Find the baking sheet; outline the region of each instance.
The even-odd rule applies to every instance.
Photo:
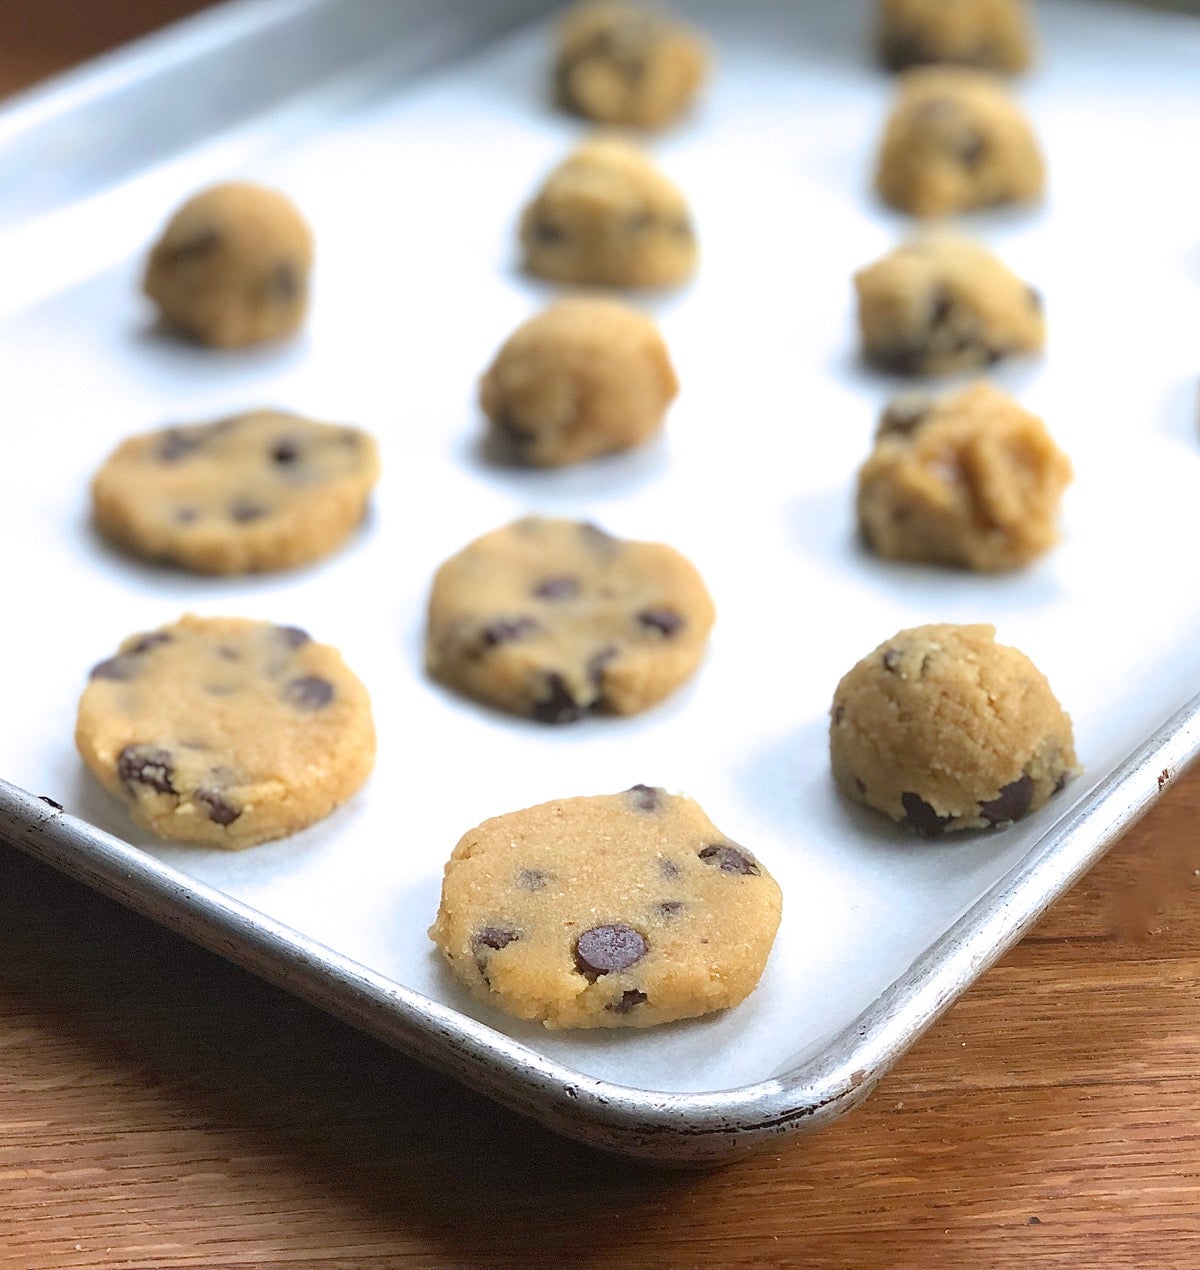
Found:
[[[1050,338],[1043,361],[998,369],[992,378],[1043,417],[1076,466],[1060,549],[1019,577],[981,578],[881,563],[861,554],[852,536],[852,481],[892,382],[859,366],[848,274],[890,247],[908,224],[870,199],[867,174],[893,85],[863,54],[864,5],[681,4],[715,36],[719,72],[701,113],[652,148],[693,201],[704,257],[695,283],[675,295],[637,300],[660,320],[684,387],[663,442],[570,472],[512,473],[482,462],[473,383],[503,337],[555,293],[516,272],[515,216],[543,174],[585,130],[545,107],[546,26],[531,27],[431,77],[357,109],[336,95],[226,135],[0,237],[9,297],[0,330],[10,481],[0,520],[7,548],[6,657],[11,667],[0,774],[346,956],[585,1074],[638,1088],[682,1093],[729,1089],[791,1070],[868,1007],[1158,723],[1200,689],[1200,656],[1191,637],[1200,608],[1195,410],[1198,253],[1189,142],[1200,138],[1200,27],[1195,20],[1091,4],[1042,5],[1043,64],[1018,85],[1047,151],[1052,192],[1042,210],[974,216],[963,222],[1046,296]],[[444,973],[427,940],[444,860],[460,834],[487,816],[570,794],[610,792],[640,781],[688,793],[772,869],[786,897],[781,933],[760,990],[734,1012],[645,1032],[571,1035],[514,1022],[471,1001]],[[172,620],[182,611],[262,617],[303,626],[341,649],[372,691],[380,737],[378,769],[366,792],[320,827],[242,854],[166,846],[141,833],[84,774],[71,745],[74,708],[88,669],[128,633]],[[693,684],[649,715],[551,729],[491,714],[426,681],[420,672],[423,605],[433,568],[472,537],[525,512],[590,517],[618,535],[668,540],[698,564],[720,614],[707,663]],[[1085,775],[1035,817],[1001,834],[919,842],[838,801],[828,779],[825,714],[838,677],[896,628],[929,620],[990,621],[1038,662],[1073,717]],[[385,470],[370,523],[345,553],[296,574],[229,580],[190,578],[123,560],[87,529],[87,478],[126,432],[265,404],[365,425],[380,438]],[[280,185],[313,222],[319,248],[311,324],[293,346],[235,354],[193,349],[162,336],[136,292],[142,253],[170,209],[199,185],[232,174]]]

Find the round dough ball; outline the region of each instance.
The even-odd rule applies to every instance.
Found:
[[[864,356],[879,369],[902,375],[943,375],[993,364],[1008,356],[1041,351],[1046,337],[1041,294],[1017,277],[996,256],[968,240],[933,236],[903,245],[854,275]]]
[[[439,912],[430,932],[452,971],[474,996],[518,1018],[538,1020],[548,1027],[643,1027],[729,1008],[744,999],[760,980],[780,921],[781,899],[777,883],[746,849],[726,839],[694,801],[640,784],[621,794],[559,800],[487,820],[460,840],[446,866]]]
[[[903,70],[916,65],[943,63],[1011,73],[1026,70],[1033,59],[1033,40],[1029,7],[1024,0],[880,0],[877,12],[877,40],[880,59],[889,70]]]
[[[1054,443],[1041,420],[987,383],[979,382],[941,400],[911,399],[894,402],[882,415],[873,450],[858,476],[857,516],[864,539],[876,553],[886,558],[964,566],[979,571],[1005,571],[1028,564],[1058,541],[1057,518],[1062,494],[1072,475],[1068,458]]]
[[[877,809],[905,827],[926,835],[1004,825],[1038,809],[1078,771],[1071,725],[1041,672],[1019,650],[995,643],[993,626],[940,624],[902,630],[855,665],[838,684],[831,709],[830,748],[834,779],[844,796]]]
[[[520,462],[541,466],[560,466],[636,446],[656,433],[679,386],[664,341],[652,320],[613,300],[581,297],[561,301],[519,327],[502,346],[480,383],[480,405],[490,421],[494,449]]]
[[[288,337],[298,329],[306,314],[314,244],[310,228],[292,202],[278,191],[247,183],[233,182],[213,186],[192,197],[173,214],[151,251],[142,289],[155,302],[165,322],[200,343],[225,348],[247,346]]]
[[[521,217],[520,236],[527,271],[546,280],[568,284],[621,287],[659,287],[681,284],[693,274],[697,258],[697,245],[689,209],[681,192],[636,145],[616,137],[600,137],[583,145],[552,171]]]
[[[875,178],[877,192],[890,206],[917,216],[929,217],[1004,204],[1034,202],[1043,196],[1046,169],[1029,121],[1001,81],[986,72],[952,68],[922,68],[905,73],[901,79],[899,97],[884,130]]]
[[[708,58],[704,42],[695,31],[659,11],[632,4],[588,0],[569,10],[560,23],[554,78],[555,94],[559,105],[599,124],[657,130],[675,121],[689,109],[706,74]]]

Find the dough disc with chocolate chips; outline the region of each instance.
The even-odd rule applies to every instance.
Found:
[[[238,849],[290,834],[325,817],[358,790],[373,768],[375,737],[368,694],[334,648],[314,642],[300,629],[235,618],[202,618],[186,614],[178,623],[124,640],[117,654],[94,667],[79,706],[75,741],[85,763],[106,789],[126,803],[134,820],[164,838]]]
[[[126,439],[106,461],[92,481],[95,527],[114,544],[143,558],[205,573],[224,574],[287,568],[314,561],[337,549],[361,521],[380,468],[374,439],[359,429],[322,423],[282,412],[261,410],[205,424],[170,427]]]
[[[588,713],[633,714],[651,707],[684,683],[699,666],[714,617],[713,603],[695,567],[668,545],[620,540],[584,522],[527,517],[477,539],[441,566],[435,576],[428,607],[426,666],[432,677],[487,704],[548,723],[568,723]]]
[[[547,1027],[640,1027],[709,1013],[740,1003],[759,982],[779,924],[782,901],[777,883],[748,851],[724,837],[694,801],[644,785],[621,794],[563,799],[490,819],[461,838],[446,867],[439,912],[430,933],[457,978],[477,997],[519,1018],[542,1021]]]
[[[1040,807],[1078,770],[1070,721],[1038,668],[1019,650],[995,643],[993,626],[939,624],[903,630],[856,664],[838,683],[831,712],[830,746],[833,775],[843,795],[879,810],[906,827],[927,835],[1005,825]]]

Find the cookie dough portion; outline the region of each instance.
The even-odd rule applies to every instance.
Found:
[[[988,251],[964,239],[932,237],[901,246],[854,275],[858,306],[858,319],[865,358],[880,369],[897,374],[937,376],[992,365],[1006,357],[1040,352],[1046,339],[1041,296]]]
[[[904,826],[925,835],[1005,825],[1041,807],[1078,769],[1071,725],[1043,675],[1021,651],[995,643],[991,625],[929,625],[899,632],[854,666],[836,687],[831,714],[830,744],[833,775],[842,794],[877,809]]]
[[[660,287],[681,284],[693,274],[697,258],[697,245],[689,208],[682,194],[636,145],[615,137],[601,137],[584,144],[551,173],[521,217],[520,234],[526,270],[536,276],[559,283],[620,287]]]
[[[247,183],[233,182],[214,186],[193,196],[175,212],[151,250],[142,291],[156,303],[165,322],[201,343],[227,349],[281,339],[296,332],[306,315],[313,246],[311,230],[293,203],[279,191]]]
[[[103,786],[127,805],[134,821],[166,839],[239,849],[293,833],[324,818],[362,787],[374,763],[375,737],[368,694],[334,648],[314,642],[298,628],[236,618],[202,618],[187,614],[178,623],[125,639],[116,655],[97,664],[80,701],[75,738],[81,757]]]
[[[886,558],[964,566],[979,571],[1004,571],[1024,566],[1058,542],[1057,518],[1062,494],[1072,475],[1068,458],[1054,443],[1041,420],[986,383],[979,382],[958,393],[935,401],[919,397],[896,400],[882,415],[874,447],[858,476],[857,516],[865,541],[877,553]]]
[[[1022,72],[1032,63],[1034,48],[1029,9],[1025,0],[880,0],[877,16],[877,41],[880,60],[890,70],[903,70],[916,65],[946,63],[1008,73]]]
[[[703,656],[715,612],[708,591],[693,565],[667,545],[620,540],[583,521],[527,517],[479,538],[441,566],[435,577],[427,611],[426,662],[429,675],[466,695],[506,711],[547,723],[567,723],[590,713],[628,715],[643,711],[666,697],[694,674]]]
[[[487,820],[460,840],[447,864],[437,919],[430,932],[454,974],[476,997],[522,1019],[539,1020],[549,1027],[642,1027],[728,1008],[742,1001],[758,984],[779,925],[782,899],[776,882],[749,852],[723,835],[693,800],[640,784],[621,794],[560,800]]]
[[[619,302],[597,298],[573,298],[558,303],[518,328],[502,347],[480,383],[480,405],[491,422],[491,440],[496,451],[519,462],[542,466],[564,465],[635,446],[659,431],[667,407],[679,389],[663,338],[652,320]]]
[[[205,424],[169,427],[129,438],[118,447],[94,477],[92,488],[95,525],[115,545],[144,558],[204,573],[225,574],[287,568],[314,561],[336,550],[361,522],[380,468],[374,439],[359,429],[317,422],[284,412],[261,410]]]
[[[569,10],[560,24],[554,78],[555,95],[559,106],[600,124],[657,130],[677,120],[688,110],[706,74],[708,58],[704,42],[696,32],[661,11],[632,4],[588,1]]]
[[[880,196],[893,207],[924,218],[1004,204],[1034,202],[1043,195],[1046,171],[1038,144],[1026,117],[1001,80],[985,72],[953,68],[924,68],[905,73],[900,82],[899,98],[886,124],[878,158],[875,182]]]

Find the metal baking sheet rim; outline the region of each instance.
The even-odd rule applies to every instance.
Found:
[[[700,1094],[663,1094],[594,1079],[551,1060],[338,954],[280,923],[183,875],[117,838],[6,782],[0,781],[0,823],[11,844],[104,894],[470,1086],[558,1132],[609,1151],[665,1162],[701,1164],[731,1157],[778,1136],[819,1128],[859,1104],[900,1055],[1098,859],[1200,751],[1200,698],[1198,694],[1043,837],[1016,868],[981,899],[868,1008],[813,1058],[783,1076],[729,1090]]]
[[[860,1103],[899,1056],[1098,859],[1200,751],[1200,694],[1190,701],[1042,837],[1019,864],[976,903],[864,1012],[809,1059],[783,1075],[733,1089],[696,1094],[658,1093],[588,1077],[352,961],[29,793],[0,779],[0,832],[11,845],[457,1079],[551,1129],[601,1148],[665,1163],[696,1164],[720,1161],[787,1134],[819,1128]],[[332,11],[322,0],[252,0],[220,6],[38,89],[0,111],[0,140],[5,146],[66,122],[111,95],[205,57],[219,57],[245,33],[256,36],[292,20],[321,21]],[[387,10],[368,0],[359,5],[364,52],[370,49],[370,29]],[[550,7],[532,0],[504,14],[518,21]],[[462,41],[467,14],[459,12],[455,35],[440,51]],[[411,16],[441,15],[437,7],[417,6]],[[479,18],[487,5],[461,6]]]

